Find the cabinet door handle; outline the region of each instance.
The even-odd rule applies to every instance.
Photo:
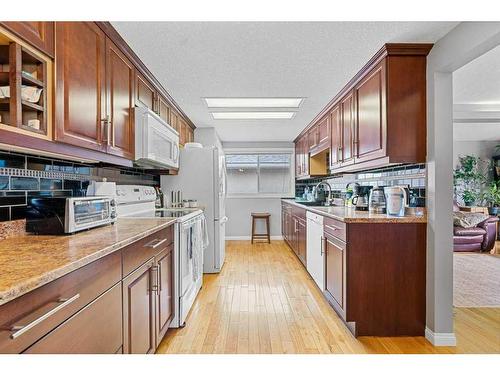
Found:
[[[150,247],[154,249],[161,245],[168,240],[166,239],[161,240],[157,239],[152,240],[152,241],[145,245],[145,247]]]
[[[109,130],[111,121],[110,119],[110,115],[106,115],[106,117],[101,120],[103,123],[103,132],[104,136],[103,137],[103,141],[109,144]]]
[[[152,292],[154,292],[158,293],[158,266],[152,266],[150,270],[151,274],[151,286],[150,288]]]
[[[11,339],[15,339],[27,332],[50,317],[66,307],[79,298],[81,294],[77,294],[70,298],[59,298],[57,301],[58,305],[49,311],[26,325],[13,325],[11,328],[11,332],[13,332],[10,337]]]

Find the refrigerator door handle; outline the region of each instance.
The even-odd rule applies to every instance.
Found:
[[[220,224],[223,224],[227,222],[228,221],[228,217],[226,216],[223,217],[219,219],[215,219],[215,221],[219,221]]]

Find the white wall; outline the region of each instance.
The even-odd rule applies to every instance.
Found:
[[[229,219],[226,225],[226,238],[231,239],[249,239],[251,235],[251,212],[268,212],[271,214],[270,221],[271,236],[275,238],[281,236],[281,200],[278,198],[228,198],[226,202],[226,215]],[[256,228],[257,232],[263,233],[265,229],[263,220],[259,220]]]
[[[453,164],[455,168],[457,165],[459,156],[472,155],[480,157],[486,160],[490,160],[495,154],[495,147],[500,144],[500,141],[454,141],[453,146]]]
[[[270,223],[271,235],[276,238],[281,236],[281,198],[228,198],[226,202],[226,215],[229,219],[226,225],[226,238],[241,239],[250,238],[251,234],[251,212],[268,212],[271,214]],[[294,144],[291,142],[233,142],[227,143],[223,142],[224,149],[248,148],[264,149],[293,148]],[[264,232],[264,225],[261,220],[257,225],[257,232]]]
[[[428,175],[427,196],[428,217],[427,240],[426,338],[436,345],[455,345],[456,341],[453,329],[453,278],[452,221],[453,181],[452,175],[453,165],[453,95],[452,72],[500,44],[500,22],[468,22],[460,24],[437,42],[427,58],[427,171]]]

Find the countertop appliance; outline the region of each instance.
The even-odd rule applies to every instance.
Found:
[[[156,196],[152,187],[135,185],[117,185],[118,209],[119,217],[132,218],[177,218],[174,227],[174,239],[175,243],[173,256],[174,268],[174,291],[173,295],[174,301],[174,315],[170,326],[175,328],[184,326],[187,316],[202,285],[203,267],[203,254],[208,244],[208,235],[206,231],[206,221],[202,209],[155,209]]]
[[[405,188],[400,186],[393,186],[391,187],[385,187],[384,190],[386,201],[386,207],[387,215],[392,216],[398,216],[400,217],[405,216],[405,209],[407,205],[407,193]]]
[[[192,148],[180,150],[180,167],[177,175],[167,175],[161,176],[161,186],[163,191],[181,190],[184,196],[197,199],[199,205],[203,207],[207,222],[209,244],[204,254],[204,273],[217,273],[221,271],[225,257],[225,225],[228,220],[225,214],[226,188],[226,174],[225,157],[223,151],[216,147],[205,147],[201,148]]]
[[[135,107],[134,111],[135,121],[135,163],[144,168],[157,169],[178,168],[179,164],[179,133],[168,124],[154,112],[144,107]]]
[[[352,204],[354,205],[356,210],[365,211],[369,210],[368,209],[369,204],[369,194],[372,187],[370,186],[359,186],[357,189],[357,194],[354,195],[352,199]]]
[[[385,195],[383,187],[374,186],[373,189],[371,189],[369,197],[369,211],[373,213],[379,214],[383,214],[386,213],[386,202]]]
[[[322,292],[325,288],[325,266],[323,229],[323,216],[308,211],[306,212],[307,224],[307,228],[306,241],[307,245],[306,260],[306,267],[309,273]]]
[[[115,223],[117,215],[115,198],[107,197],[93,196],[95,197],[40,197],[30,199],[26,214],[26,231],[39,234],[69,234],[103,225]]]

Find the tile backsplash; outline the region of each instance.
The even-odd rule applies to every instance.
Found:
[[[0,221],[16,220],[25,218],[25,212],[30,198],[38,196],[84,196],[90,181],[102,181],[103,178],[121,184],[159,185],[159,176],[147,173],[143,170],[134,168],[103,167],[47,158],[40,158],[23,154],[0,151]]]
[[[333,177],[327,177],[296,181],[296,197],[301,197],[306,187],[312,187],[321,181],[325,181],[329,183],[332,188],[333,197],[342,199],[345,195],[347,183],[356,182],[363,186],[372,186],[377,185],[381,187],[386,186],[403,185],[407,185],[410,191],[410,206],[421,207],[425,206],[426,169],[425,164],[409,164],[407,165],[401,165],[393,166],[350,174],[345,174]]]

